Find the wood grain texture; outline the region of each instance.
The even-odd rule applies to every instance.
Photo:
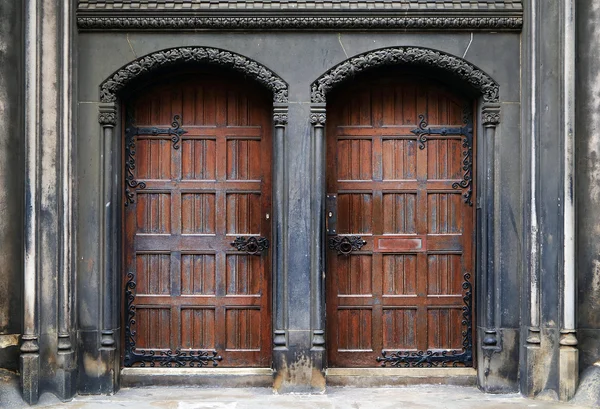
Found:
[[[338,91],[328,98],[327,149],[327,195],[337,195],[337,235],[360,235],[367,242],[362,249],[347,256],[328,250],[326,287],[327,299],[328,360],[331,367],[371,367],[379,365],[375,359],[383,351],[414,351],[462,349],[463,274],[474,271],[474,210],[461,199],[461,191],[452,189],[452,183],[461,180],[463,153],[461,136],[428,135],[424,149],[419,149],[415,134],[409,132],[418,127],[419,115],[425,115],[430,127],[463,126],[463,108],[467,101],[435,83],[415,76],[382,77],[363,80]]]
[[[187,131],[176,148],[168,135],[139,135],[136,140],[135,177],[146,184],[146,188],[136,190],[135,203],[123,208],[124,226],[123,276],[130,271],[135,274],[137,285],[135,299],[136,312],[135,335],[137,348],[165,350],[217,350],[223,357],[219,367],[270,367],[271,361],[270,254],[252,256],[238,251],[229,244],[239,235],[261,236],[271,240],[271,222],[265,215],[271,212],[271,96],[253,83],[208,72],[181,75],[165,79],[161,85],[144,88],[124,108],[133,111],[137,127],[170,127],[174,115],[181,115],[181,127]]]

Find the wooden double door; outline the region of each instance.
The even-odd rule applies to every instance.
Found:
[[[140,89],[125,107],[124,163],[124,249],[123,254],[125,298],[125,366],[192,366],[217,365],[227,367],[268,367],[271,363],[270,243],[271,239],[271,96],[256,85],[211,73],[195,73],[191,75],[179,75],[173,80],[163,79],[161,85]]]
[[[472,275],[474,262],[473,151],[472,104],[441,86],[417,77],[397,77],[364,80],[328,98],[327,149],[327,225],[328,241],[326,278],[327,346],[329,365],[335,367],[412,366],[472,366]]]

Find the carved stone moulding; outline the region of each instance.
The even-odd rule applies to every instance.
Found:
[[[100,98],[103,103],[115,102],[120,91],[133,81],[163,67],[193,62],[228,67],[246,76],[254,79],[272,91],[274,103],[288,103],[288,84],[270,70],[261,64],[239,54],[219,49],[207,47],[179,47],[160,51],[139,58],[121,68],[100,85]]]
[[[356,56],[342,62],[325,73],[311,84],[311,103],[325,103],[327,93],[335,87],[361,73],[374,68],[397,65],[407,65],[419,67],[429,67],[441,70],[463,81],[479,92],[483,97],[484,102],[496,104],[499,100],[499,85],[487,74],[466,60],[439,51],[417,47],[392,47],[372,51]]]
[[[435,15],[393,16],[387,15],[382,16],[355,14],[349,11],[342,16],[325,13],[320,15],[298,16],[291,12],[285,15],[257,16],[222,15],[216,16],[159,15],[142,13],[127,15],[118,14],[100,15],[91,12],[79,13],[77,23],[80,30],[194,30],[198,29],[215,30],[304,30],[363,30],[367,29],[390,30],[443,30],[466,31],[480,30],[509,31],[521,31],[524,19],[518,15],[492,15],[482,14],[474,16],[462,16],[446,15],[442,12]]]

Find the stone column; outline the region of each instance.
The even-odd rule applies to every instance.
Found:
[[[480,315],[478,319],[478,378],[478,386],[486,392],[501,392],[510,387],[498,372],[498,367],[501,367],[504,357],[498,353],[502,352],[502,338],[499,329],[501,325],[499,307],[500,303],[499,290],[500,272],[496,265],[496,246],[498,242],[497,233],[501,230],[496,225],[500,219],[495,211],[496,207],[498,187],[496,185],[496,129],[500,122],[500,103],[485,103],[482,107],[481,121],[483,128],[483,135],[479,140],[483,144],[478,150],[481,154],[479,158],[478,186],[480,190],[477,202],[477,223],[482,227],[478,243],[478,253],[480,274],[479,293],[477,298],[480,303]]]
[[[73,340],[72,297],[72,195],[73,172],[72,167],[73,128],[72,113],[72,66],[73,12],[71,2],[52,0],[25,0],[25,10],[25,232],[24,277],[24,326],[20,365],[24,399],[29,403],[35,403],[42,392],[53,392],[62,400],[70,399],[75,392],[75,366]]]
[[[311,234],[312,238],[311,257],[311,328],[313,332],[311,349],[313,357],[313,362],[320,362],[321,369],[325,367],[325,291],[324,287],[325,265],[325,198],[326,194],[325,135],[326,110],[324,104],[313,104],[311,108],[310,122],[313,128],[311,146],[312,157],[311,168]]]
[[[103,152],[101,193],[102,197],[101,204],[102,213],[101,232],[101,254],[100,261],[101,267],[100,300],[102,307],[101,315],[99,359],[107,367],[99,373],[99,389],[104,393],[113,393],[118,387],[117,379],[120,372],[120,359],[117,353],[117,341],[120,337],[118,331],[119,300],[114,298],[118,293],[120,277],[118,270],[119,262],[117,257],[118,217],[121,207],[119,199],[120,154],[119,156],[120,136],[114,131],[117,123],[117,108],[115,103],[100,104],[99,122],[102,128],[102,142]]]
[[[560,333],[559,362],[559,399],[568,400],[574,396],[578,383],[579,372],[575,314],[576,306],[575,300],[576,294],[575,255],[575,149],[575,60],[576,56],[575,45],[576,28],[575,23],[575,0],[564,0],[562,14],[562,37],[563,51],[562,88],[563,118],[562,129],[564,170],[563,183],[564,212],[563,217],[563,260],[562,282],[563,286],[562,303],[562,321]]]
[[[286,104],[275,104],[273,116],[274,132],[273,167],[273,221],[271,255],[273,262],[272,268],[273,286],[273,297],[274,331],[273,338],[274,362],[281,362],[281,356],[287,349],[287,304],[286,300],[287,288],[287,273],[284,262],[285,256],[287,227],[287,183],[285,163],[285,133],[288,122],[288,109]]]

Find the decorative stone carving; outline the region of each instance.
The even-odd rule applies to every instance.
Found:
[[[273,124],[276,126],[282,126],[287,125],[288,121],[288,116],[287,112],[274,112],[273,117]]]
[[[372,68],[399,64],[408,64],[416,66],[433,67],[438,68],[450,73],[466,82],[476,89],[480,91],[485,102],[497,102],[499,98],[499,85],[484,72],[465,60],[442,52],[423,48],[409,47],[395,47],[372,51],[349,59],[334,67],[316,80],[311,86],[311,102],[316,103],[325,103],[326,95],[332,88],[362,72]]]
[[[115,126],[116,124],[116,113],[114,112],[100,112],[99,117],[99,123],[104,126]]]
[[[151,9],[188,10],[228,10],[245,11],[266,9],[271,10],[283,10],[287,9],[296,10],[301,7],[306,10],[317,9],[323,10],[340,9],[361,9],[376,10],[380,9],[389,10],[430,10],[434,9],[484,10],[493,9],[522,11],[522,0],[397,0],[373,1],[337,0],[201,0],[78,0],[78,10],[92,10],[96,9],[103,10],[147,10]]]
[[[310,116],[310,120],[311,124],[316,125],[324,125],[326,122],[326,113],[312,113]]]
[[[137,59],[119,70],[101,84],[100,98],[102,102],[115,102],[119,91],[123,89],[129,82],[162,67],[181,63],[198,62],[229,67],[249,77],[253,78],[268,88],[273,92],[274,103],[284,103],[288,101],[288,84],[266,67],[241,55],[220,49],[205,47],[180,47],[156,52]]]
[[[328,17],[296,17],[292,16],[262,17],[212,17],[126,16],[116,16],[88,17],[78,17],[77,22],[80,29],[108,29],[115,30],[148,29],[157,30],[208,29],[221,29],[225,30],[238,29],[252,30],[277,29],[368,29],[437,30],[501,30],[520,31],[523,24],[523,17],[445,17],[441,16],[429,17],[367,17],[363,16],[347,17],[332,16]]]
[[[488,127],[493,127],[497,126],[500,122],[500,105],[493,105],[491,106],[484,106],[482,110],[482,122],[483,126]]]

